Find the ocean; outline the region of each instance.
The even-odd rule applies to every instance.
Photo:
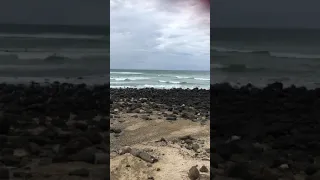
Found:
[[[299,86],[304,86],[311,88],[320,87],[320,30],[314,29],[271,29],[221,28],[219,29],[211,29],[211,83],[215,83],[228,82],[234,85],[243,85],[249,83],[260,87],[275,82],[282,82],[285,86],[289,86],[293,84]]]
[[[113,88],[156,88],[161,89],[182,88],[187,89],[187,88],[191,89],[195,88],[208,89],[210,88],[210,71],[187,71],[175,70],[177,71],[171,70],[124,70],[110,69],[110,87]]]
[[[109,76],[109,27],[95,26],[74,26],[52,25],[29,25],[7,24],[0,24],[0,82],[13,83],[28,83],[32,81],[43,83],[57,81],[75,83],[98,84],[103,84],[108,83]]]

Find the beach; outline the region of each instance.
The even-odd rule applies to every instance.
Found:
[[[117,89],[110,89],[111,100],[110,117],[111,132],[110,137],[111,152],[110,157],[111,179],[115,180],[128,179],[187,179],[191,176],[198,178],[200,175],[202,179],[210,179],[210,128],[210,117],[209,106],[210,108],[209,90],[199,89],[161,89],[147,88],[139,89],[135,88],[127,89]]]

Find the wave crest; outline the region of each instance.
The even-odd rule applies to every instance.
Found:
[[[140,75],[144,73],[136,72],[112,72],[111,70],[110,74],[116,74],[129,75]]]
[[[132,77],[118,78],[112,77],[109,79],[117,81],[132,81],[143,80],[147,80],[151,78],[146,77]]]
[[[265,70],[265,68],[251,67],[246,66],[248,65],[242,64],[233,64],[227,65],[215,64],[210,66],[212,67],[210,68],[214,69],[227,72],[250,72],[261,71]]]
[[[232,53],[246,53],[264,55],[279,58],[286,58],[303,59],[320,59],[320,54],[310,54],[292,53],[280,52],[276,52],[265,50],[244,50],[228,48],[219,47],[215,47],[210,49],[217,52]]]

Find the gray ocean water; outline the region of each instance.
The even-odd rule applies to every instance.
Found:
[[[0,82],[19,83],[27,83],[31,81],[41,82],[46,82],[55,81],[77,83],[100,84],[107,83],[109,68],[109,41],[106,35],[109,28],[103,27],[69,26],[24,25],[0,25]]]
[[[186,89],[187,88],[191,89],[195,88],[208,89],[210,88],[210,71],[184,71],[162,70],[122,70],[110,69],[110,87],[113,88],[156,88],[163,89],[178,88],[182,88]]]
[[[312,29],[211,29],[211,83],[229,82],[235,85],[241,85],[251,83],[257,86],[264,86],[275,81],[282,82],[288,86],[294,84],[309,87],[309,88],[320,87],[320,30]]]

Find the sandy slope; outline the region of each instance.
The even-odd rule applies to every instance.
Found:
[[[210,165],[210,153],[206,152],[210,146],[210,133],[209,122],[202,124],[188,120],[180,119],[170,122],[157,115],[153,115],[149,116],[154,120],[142,120],[139,114],[120,114],[120,117],[111,121],[111,126],[115,126],[123,129],[122,134],[118,137],[111,136],[111,149],[115,151],[126,145],[133,148],[137,148],[141,150],[145,149],[149,153],[159,159],[158,162],[151,164],[144,161],[128,153],[123,155],[112,153],[111,160],[111,180],[126,180],[128,179],[135,180],[147,179],[152,177],[157,180],[160,179],[164,179],[181,180],[188,179],[188,171],[193,166],[198,165],[198,169],[204,165],[209,169]],[[177,139],[185,135],[190,135],[195,138],[194,144],[199,144],[200,148],[197,153],[192,149],[188,149],[184,147],[183,141]],[[168,143],[155,142],[162,138],[166,139]],[[209,179],[209,173],[204,173],[202,179]]]

